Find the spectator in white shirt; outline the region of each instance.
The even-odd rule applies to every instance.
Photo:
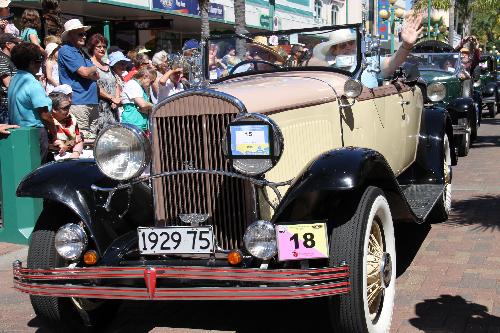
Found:
[[[159,85],[158,102],[160,102],[167,97],[183,91],[184,91],[184,87],[181,81],[183,73],[183,67],[173,66],[173,68],[165,73],[159,80]]]

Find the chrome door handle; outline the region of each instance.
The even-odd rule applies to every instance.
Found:
[[[410,101],[402,101],[398,102],[399,104],[404,105],[410,105]]]

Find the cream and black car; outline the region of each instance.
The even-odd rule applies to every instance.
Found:
[[[451,168],[455,163],[452,122],[446,110],[427,104],[426,87],[409,67],[404,67],[377,87],[366,88],[359,79],[366,75],[377,77],[376,55],[365,59],[366,43],[360,24],[243,35],[216,36],[204,42],[206,86],[176,94],[160,102],[150,115],[150,136],[132,125],[119,124],[105,128],[95,141],[95,160],[75,159],[44,165],[27,176],[18,187],[17,196],[45,198],[45,207],[32,233],[27,264],[17,261],[13,264],[14,288],[29,294],[37,316],[58,327],[95,325],[104,315],[108,319],[119,300],[232,300],[278,300],[326,298],[335,332],[387,332],[390,327],[396,290],[396,254],[394,225],[445,220],[451,208]],[[338,44],[351,48],[352,53],[334,54]],[[240,56],[230,55],[233,47]]]

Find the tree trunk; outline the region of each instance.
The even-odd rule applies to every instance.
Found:
[[[202,40],[208,38],[210,34],[209,21],[208,16],[209,0],[200,0],[199,3],[200,10],[201,24],[201,34]]]
[[[454,37],[455,17],[455,0],[451,0],[449,11],[449,30],[448,39],[449,43],[453,48],[454,46]]]
[[[42,15],[43,19],[44,31],[43,31],[45,35],[53,35],[60,36],[63,31],[63,26],[61,18],[61,12],[59,0],[42,0]]]
[[[245,0],[234,0],[234,4],[235,26],[235,30],[237,34],[243,34],[247,33],[246,26],[246,19],[245,15],[246,11],[245,4]],[[236,51],[237,55],[241,58],[243,57],[246,51],[245,45],[245,40],[241,39],[236,39]]]

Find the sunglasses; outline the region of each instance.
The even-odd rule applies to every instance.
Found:
[[[86,37],[86,33],[85,32],[81,32],[77,34],[79,37]]]
[[[355,42],[354,40],[350,40],[352,41],[343,42],[336,45],[336,48],[340,48],[340,49],[344,48],[348,46],[352,46],[356,43]]]
[[[64,107],[60,107],[59,110],[65,111],[69,111],[71,106],[71,104],[68,104],[68,105]]]

